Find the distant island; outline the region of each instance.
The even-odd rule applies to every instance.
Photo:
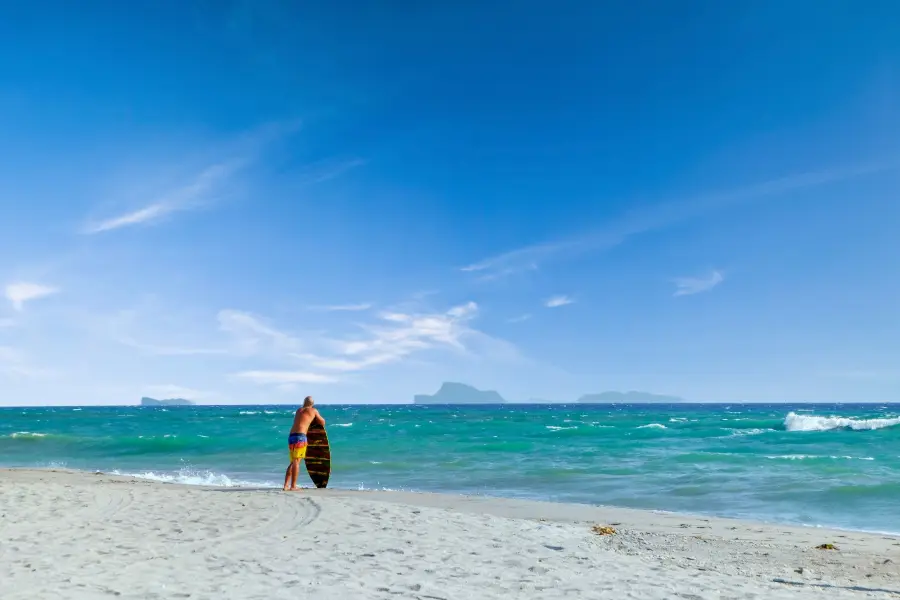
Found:
[[[617,403],[622,404],[667,404],[682,403],[687,402],[681,397],[654,394],[645,392],[634,391],[624,392],[609,391],[601,393],[584,395],[578,399],[578,403],[597,404]]]
[[[159,400],[147,397],[142,397],[140,404],[142,406],[149,406],[153,407],[166,406],[185,406],[194,405],[194,403],[189,400],[178,398]]]
[[[495,391],[483,391],[461,383],[444,382],[438,392],[433,395],[415,395],[413,403],[416,404],[502,404],[507,402]]]

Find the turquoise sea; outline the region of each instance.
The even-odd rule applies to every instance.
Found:
[[[448,492],[609,505],[900,533],[900,405],[505,405],[499,406],[319,405],[327,421],[333,454],[332,487]],[[286,442],[294,406],[162,407],[0,408],[0,466],[62,467],[120,473],[173,482],[235,486],[280,486],[287,460]]]

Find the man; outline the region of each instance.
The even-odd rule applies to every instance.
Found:
[[[294,491],[298,489],[296,483],[299,472],[300,462],[305,459],[307,447],[307,434],[310,424],[315,421],[324,427],[325,421],[314,406],[314,400],[309,396],[304,399],[302,408],[296,411],[288,442],[289,448],[290,463],[286,469],[283,491]],[[290,478],[290,487],[288,484]]]

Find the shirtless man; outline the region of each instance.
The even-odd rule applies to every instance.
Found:
[[[307,447],[307,433],[311,422],[317,422],[324,427],[325,421],[314,406],[314,400],[309,396],[304,399],[302,408],[296,411],[288,442],[289,448],[290,463],[286,470],[283,491],[293,491],[298,489],[296,483],[299,472],[300,461],[305,459]]]

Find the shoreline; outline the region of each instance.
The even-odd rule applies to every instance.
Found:
[[[0,469],[0,537],[0,581],[9,582],[16,592],[3,598],[67,598],[128,597],[171,597],[176,591],[198,597],[251,598],[294,598],[298,592],[338,598],[499,598],[511,594],[557,597],[565,590],[578,597],[661,599],[691,594],[696,598],[820,598],[823,588],[836,598],[900,597],[900,536],[776,524],[633,509],[433,493],[304,489],[294,493],[273,489],[189,485],[63,469]],[[614,527],[615,534],[598,536],[593,527]],[[835,550],[816,549],[820,544],[834,544]],[[283,580],[296,582],[284,589]]]
[[[864,529],[844,527],[828,524],[808,524],[785,520],[768,519],[764,517],[750,517],[686,512],[647,508],[633,508],[624,506],[600,504],[587,504],[559,501],[537,498],[522,498],[484,494],[435,492],[423,490],[361,489],[330,487],[327,492],[346,492],[350,494],[379,494],[387,496],[398,495],[414,498],[419,495],[458,498],[483,499],[489,501],[532,503],[539,505],[581,507],[585,509],[600,509],[612,511],[634,511],[638,513],[648,513],[693,519],[707,519],[735,521],[766,526],[840,533],[856,533],[883,536],[894,536],[900,538],[900,531]],[[20,471],[54,471],[74,473],[93,474],[99,473],[113,477],[142,480],[161,484],[203,488],[216,488],[254,490],[281,490],[281,485],[276,483],[257,483],[244,481],[231,485],[222,485],[176,481],[168,481],[160,477],[149,477],[141,474],[94,470],[83,470],[51,466],[49,467],[0,467],[0,472],[5,470]]]

